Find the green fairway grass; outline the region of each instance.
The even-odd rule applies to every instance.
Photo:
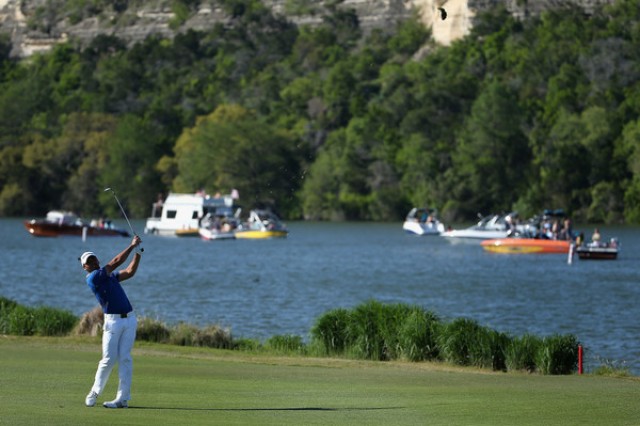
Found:
[[[553,376],[499,373],[427,363],[375,362],[299,357],[278,357],[240,352],[137,343],[134,352],[134,378],[130,408],[125,410],[102,409],[102,401],[114,399],[117,385],[117,370],[113,372],[109,383],[95,408],[84,407],[84,398],[91,386],[100,354],[100,340],[93,338],[39,338],[0,336],[0,424],[6,425],[384,425],[640,425],[640,379],[636,377],[617,378],[585,375]]]

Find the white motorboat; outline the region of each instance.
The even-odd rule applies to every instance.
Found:
[[[221,240],[236,239],[235,234],[233,230],[225,231],[224,229],[208,228],[202,227],[198,229],[199,236],[204,240]]]
[[[413,208],[407,215],[403,224],[403,229],[408,233],[421,236],[430,235],[439,235],[445,231],[445,227],[438,219],[436,215],[435,210],[422,208]]]
[[[235,237],[239,239],[259,239],[282,238],[287,237],[289,231],[284,223],[281,222],[277,215],[269,210],[259,209],[255,209],[250,211],[249,217],[247,221],[239,225],[235,232]]]
[[[456,229],[448,230],[442,233],[441,236],[449,238],[487,239],[496,239],[505,238],[511,234],[514,230],[513,219],[516,213],[511,213],[506,215],[491,215],[483,217],[476,225],[462,229]]]
[[[235,233],[240,224],[238,217],[225,215],[217,215],[209,213],[201,220],[201,225],[198,230],[198,233],[203,240],[223,240],[234,239],[236,238]]]

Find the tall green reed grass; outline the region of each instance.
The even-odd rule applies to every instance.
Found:
[[[504,351],[511,338],[504,334],[480,325],[475,321],[465,318],[459,318],[444,326],[438,338],[439,347],[442,354],[442,359],[453,364],[474,366],[484,368],[491,368],[495,370],[506,370]]]
[[[574,335],[558,335],[556,334],[542,339],[542,342],[536,354],[536,363],[537,367],[542,374],[551,374],[556,375],[569,374],[576,370],[577,366],[577,362],[578,342]]]
[[[385,304],[375,301],[369,301],[350,309],[335,309],[319,317],[312,328],[310,345],[323,354],[343,356],[372,360],[384,360],[403,359],[414,361],[432,360],[467,366],[473,366],[500,371],[516,370],[549,374],[570,374],[577,369],[577,339],[572,335],[541,338],[529,335],[514,338],[505,333],[482,326],[472,319],[460,318],[444,323],[435,314],[420,307],[403,304]]]
[[[68,334],[78,322],[78,318],[70,312],[63,310],[46,307],[40,307],[32,308],[23,306],[7,298],[0,297],[0,334],[49,336],[59,336]]]
[[[536,336],[528,334],[522,336],[513,338],[509,343],[506,350],[505,357],[507,371],[524,371],[532,373],[536,371],[536,359],[537,353],[542,343],[542,339]]]

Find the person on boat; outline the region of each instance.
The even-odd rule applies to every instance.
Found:
[[[119,383],[116,398],[111,401],[102,403],[105,408],[127,408],[130,395],[132,376],[132,360],[131,351],[135,342],[137,323],[131,303],[121,285],[122,281],[130,279],[136,274],[141,258],[140,252],[136,252],[128,266],[122,270],[115,272],[117,268],[125,262],[133,250],[141,244],[141,238],[136,235],[128,246],[102,268],[95,253],[89,251],[82,254],[80,258],[81,265],[87,273],[86,282],[101,306],[104,313],[104,321],[102,341],[102,357],[98,365],[93,385],[85,400],[85,406],[93,407],[106,385],[113,367],[118,363]]]
[[[505,218],[505,225],[509,235],[513,233],[515,226],[515,225],[511,216],[509,215],[508,214]]]
[[[598,228],[595,228],[593,233],[591,237],[592,242],[596,243],[600,242],[601,236]]]
[[[563,227],[560,231],[558,237],[558,239],[562,240],[569,241],[573,240],[574,238],[571,219],[567,218],[565,218],[563,223]]]
[[[162,213],[162,209],[164,204],[163,198],[163,194],[159,193],[157,196],[157,200],[152,205],[152,216],[150,217],[156,218],[160,218]]]

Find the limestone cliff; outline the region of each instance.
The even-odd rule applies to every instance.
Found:
[[[113,2],[122,5],[121,10],[93,10],[70,13],[63,0],[0,0],[0,32],[10,35],[13,46],[12,56],[27,57],[38,51],[48,50],[56,43],[72,40],[84,45],[98,34],[116,35],[132,45],[152,34],[170,37],[179,32],[191,29],[203,30],[212,27],[215,23],[228,21],[228,17],[216,1],[202,0],[186,19],[177,19],[172,0],[154,0],[141,2],[139,7],[128,6],[129,2]],[[473,19],[477,12],[503,4],[515,16],[522,18],[536,15],[546,9],[576,3],[588,13],[598,6],[615,0],[343,0],[339,7],[355,10],[365,31],[375,28],[392,28],[395,23],[410,16],[414,11],[418,12],[426,26],[432,28],[434,38],[438,43],[446,45],[468,34],[473,25]],[[294,8],[289,0],[264,0],[265,4],[273,11],[300,25],[313,25],[321,21],[323,0],[307,0],[298,2],[301,6]],[[446,19],[442,19],[439,8],[446,10]]]

